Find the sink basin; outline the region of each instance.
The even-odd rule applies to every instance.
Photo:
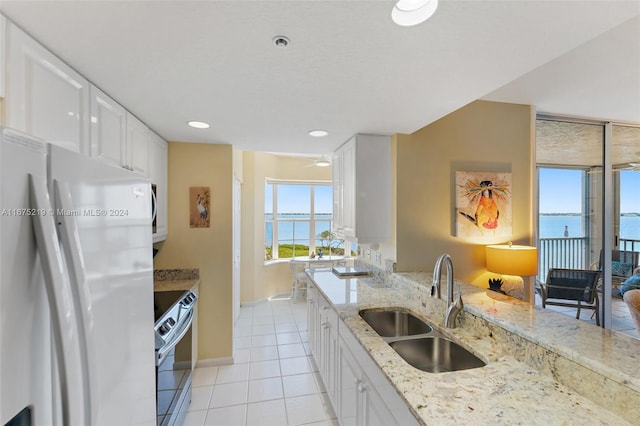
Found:
[[[406,340],[400,340],[389,343],[392,348],[408,363],[414,367],[423,371],[435,373],[456,371],[481,367],[486,365],[486,363],[461,346],[450,340],[442,337],[425,337]]]
[[[382,337],[390,337],[407,336],[430,333],[432,329],[428,324],[409,313],[396,310],[364,310],[359,313],[362,318],[366,322]]]

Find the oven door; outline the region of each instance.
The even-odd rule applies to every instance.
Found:
[[[156,343],[156,376],[158,425],[166,426],[181,425],[191,399],[191,382],[193,361],[192,344],[192,326],[196,297],[193,293],[187,292],[169,309],[155,323]]]

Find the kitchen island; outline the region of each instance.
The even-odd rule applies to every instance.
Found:
[[[308,271],[311,280],[339,315],[341,331],[348,330],[365,350],[406,404],[407,408],[421,424],[480,424],[484,423],[513,424],[637,424],[637,409],[640,405],[640,379],[637,374],[640,349],[640,340],[606,330],[555,312],[542,309],[459,281],[465,305],[454,329],[444,329],[445,300],[429,298],[431,273],[386,274],[384,280],[368,278],[339,278],[328,269]],[[384,308],[399,308],[427,321],[444,334],[488,363],[484,367],[453,372],[429,373],[411,367],[357,314],[361,309]]]

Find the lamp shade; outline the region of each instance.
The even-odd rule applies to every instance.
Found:
[[[537,249],[534,247],[518,245],[490,245],[486,247],[486,259],[487,269],[491,272],[505,275],[532,276],[537,274]]]

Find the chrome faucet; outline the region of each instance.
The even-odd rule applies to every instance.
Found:
[[[447,307],[445,317],[445,327],[450,328],[455,328],[455,320],[457,316],[462,310],[464,305],[462,300],[460,286],[457,286],[458,294],[454,302],[454,292],[453,287],[454,283],[453,272],[453,265],[451,255],[444,253],[446,254],[441,255],[436,262],[433,273],[433,279],[431,289],[431,297],[437,296],[441,300],[441,284],[442,264],[445,263],[447,272],[447,286],[446,290],[447,294]]]

